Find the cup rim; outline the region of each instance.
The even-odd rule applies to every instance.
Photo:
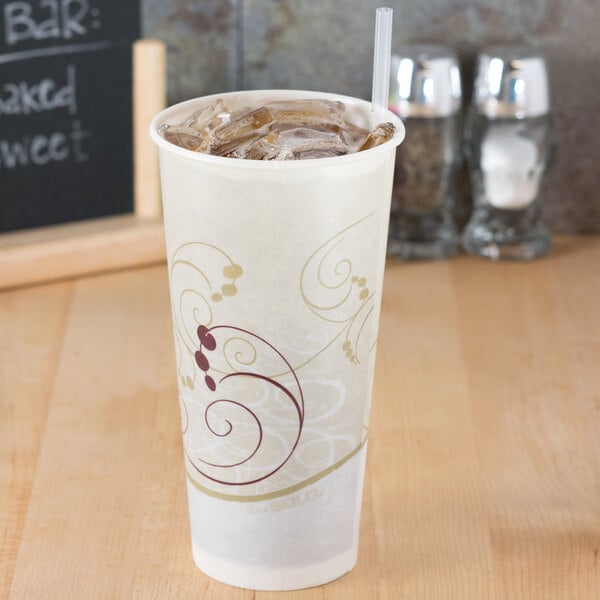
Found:
[[[171,153],[197,161],[217,165],[240,168],[264,169],[291,169],[323,167],[330,167],[374,156],[388,151],[396,147],[405,139],[405,128],[399,117],[388,109],[386,120],[392,122],[395,128],[395,132],[392,138],[386,142],[373,148],[359,152],[338,156],[313,159],[269,161],[255,160],[217,156],[185,149],[165,140],[158,132],[158,127],[163,124],[170,113],[179,111],[189,105],[197,105],[199,101],[209,102],[213,100],[235,96],[250,96],[255,95],[272,96],[274,100],[291,95],[308,99],[319,98],[342,101],[347,105],[362,105],[370,111],[371,102],[362,99],[335,93],[301,90],[263,89],[226,92],[198,97],[174,104],[164,109],[152,119],[149,130],[150,137],[157,146]]]

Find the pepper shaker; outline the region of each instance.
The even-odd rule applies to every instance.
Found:
[[[458,233],[452,215],[457,167],[460,163],[461,87],[459,64],[454,52],[448,46],[440,44],[416,45],[403,46],[391,59],[390,109],[400,116],[406,126],[406,142],[397,152],[388,244],[388,255],[404,259],[431,259],[448,257],[457,253],[459,242]]]
[[[550,248],[551,237],[541,218],[540,184],[550,159],[552,144],[552,131],[546,66],[543,57],[531,49],[496,47],[483,52],[478,59],[472,105],[468,114],[465,136],[465,149],[469,164],[474,200],[474,211],[463,233],[462,244],[467,252],[495,260],[502,259],[528,260],[541,256]]]

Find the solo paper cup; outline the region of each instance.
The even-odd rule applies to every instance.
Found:
[[[283,162],[240,160],[196,153],[171,145],[156,132],[162,124],[177,124],[215,96],[192,100],[167,108],[153,120],[150,134],[159,147],[165,228],[193,554],[197,567],[213,578],[237,586],[261,590],[290,590],[322,584],[347,573],[356,563],[362,490],[395,151],[405,132],[399,119],[389,112],[388,118],[396,127],[396,135],[383,145],[358,153],[339,157]],[[352,121],[369,129],[373,126],[369,102],[325,93],[274,90],[220,94],[231,109],[284,99],[319,98],[344,101]]]

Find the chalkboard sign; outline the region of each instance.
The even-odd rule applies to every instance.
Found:
[[[139,3],[131,0],[2,0],[0,16],[0,232],[133,211],[132,111],[132,71],[131,44],[139,35]]]

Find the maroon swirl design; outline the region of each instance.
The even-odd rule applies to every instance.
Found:
[[[207,388],[212,392],[217,391],[218,385],[229,379],[236,378],[250,378],[263,381],[283,392],[294,406],[298,420],[297,433],[289,451],[277,464],[266,473],[248,480],[240,481],[234,481],[222,476],[217,477],[203,470],[202,465],[209,467],[226,469],[243,465],[247,463],[253,459],[261,447],[265,433],[260,419],[254,411],[240,401],[224,398],[219,398],[209,403],[204,412],[204,421],[211,434],[221,438],[226,438],[233,430],[233,425],[228,419],[222,420],[223,428],[219,429],[211,421],[211,414],[216,406],[225,405],[236,406],[247,412],[256,424],[258,435],[258,441],[245,458],[236,462],[228,463],[218,463],[198,458],[192,459],[186,451],[186,456],[193,469],[202,476],[217,483],[233,486],[255,484],[270,477],[284,466],[293,454],[300,440],[304,421],[304,399],[302,389],[296,373],[285,357],[271,344],[263,338],[245,329],[233,326],[223,325],[217,325],[209,328],[201,324],[196,331],[200,342],[200,348],[195,354],[195,360],[198,367],[205,375],[204,381]],[[206,353],[215,351],[218,345],[213,333],[217,330],[228,330],[245,334],[251,337],[270,348],[282,360],[293,377],[298,390],[298,397],[286,386],[272,378],[261,374],[249,371],[238,371],[224,375],[217,381],[209,374],[210,368],[210,361]]]

